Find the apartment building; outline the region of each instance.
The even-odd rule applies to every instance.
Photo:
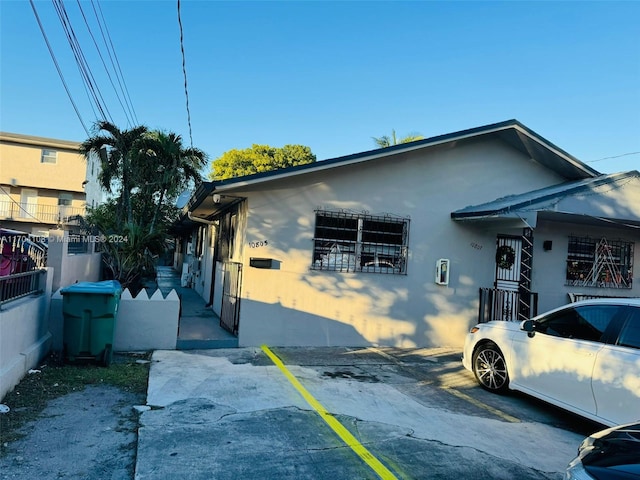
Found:
[[[79,143],[77,142],[11,133],[0,132],[0,227],[24,231],[34,234],[46,236],[49,230],[67,223],[77,215],[84,215],[87,206],[94,206],[102,201],[102,192],[97,180],[100,165],[98,159],[93,157],[87,160],[78,153]]]

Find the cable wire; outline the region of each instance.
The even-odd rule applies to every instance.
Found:
[[[62,0],[52,0],[72,51],[81,76],[88,88],[91,94],[103,120],[108,120],[114,123],[94,76],[87,62],[69,18],[66,9]]]
[[[1,185],[0,187],[0,191],[2,191],[12,203],[16,204],[20,210],[21,210],[28,215],[34,219],[39,223],[45,223],[22,206],[22,203],[17,201],[11,197],[10,192],[7,192]]]
[[[63,75],[45,31],[38,14],[33,0],[29,0],[41,32],[43,36],[51,57],[54,63],[56,69],[75,112],[82,126],[86,133],[87,137],[91,136],[90,135],[89,130],[86,125],[71,94]]]
[[[93,10],[104,42],[112,64],[121,89],[123,91],[123,95],[131,116],[135,124],[139,124],[124,77],[110,34],[100,5],[98,1],[91,0]],[[96,2],[98,7],[96,10]],[[100,13],[98,17],[98,9]],[[104,30],[102,27],[104,24]]]
[[[97,42],[94,36],[90,26],[88,22],[81,4],[80,0],[77,0],[78,7],[83,18],[88,31],[91,38],[97,51],[108,78],[112,86],[117,99],[124,112],[126,118],[128,123],[129,127],[133,127],[133,123],[128,113],[115,85],[110,72],[103,57]]]
[[[184,78],[184,85],[186,101],[186,105],[188,125],[190,141],[191,148],[193,148],[193,143],[190,111],[189,102],[188,88],[187,83],[187,77],[185,56],[183,34],[183,28],[181,19],[180,6],[180,0],[177,0],[177,8],[178,20],[180,32],[180,45],[182,56],[182,66]]]
[[[604,160],[613,159],[622,157],[627,156],[640,154],[640,150],[635,152],[630,152],[618,155],[600,158],[595,160],[587,161],[584,163],[591,163],[598,162]]]

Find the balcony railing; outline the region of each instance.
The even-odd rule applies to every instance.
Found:
[[[521,293],[517,291],[504,290],[492,288],[479,288],[479,308],[478,323],[483,323],[494,320],[507,321],[521,321],[536,316],[538,312],[538,294],[534,292],[529,292]],[[528,315],[523,314],[528,311]]]
[[[85,208],[60,205],[41,205],[24,202],[0,201],[0,219],[31,222],[38,221],[49,224],[59,224],[68,222],[71,217],[85,214]]]

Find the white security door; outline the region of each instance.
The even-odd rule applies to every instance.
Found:
[[[493,312],[492,319],[517,321],[518,317],[518,294],[520,282],[520,269],[521,261],[522,241],[521,237],[499,236],[497,240],[496,255],[495,286],[497,290],[493,308],[500,310]]]

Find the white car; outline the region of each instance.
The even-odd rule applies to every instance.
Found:
[[[463,353],[463,366],[473,372],[480,385],[487,390],[498,393],[511,389],[520,391],[604,425],[611,426],[640,421],[640,299],[609,298],[609,299],[587,300],[566,305],[523,322],[493,321],[476,325],[467,335]]]

